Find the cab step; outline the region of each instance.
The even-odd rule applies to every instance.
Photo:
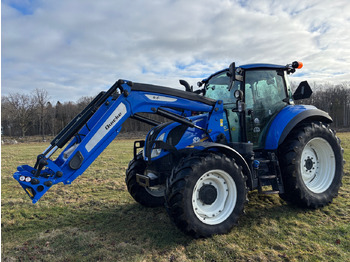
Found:
[[[280,168],[278,160],[274,152],[269,152],[268,155],[267,159],[258,159],[256,160],[260,163],[255,166],[257,166],[257,170],[258,190],[259,194],[263,194],[267,195],[283,193],[284,191],[283,183],[282,181]],[[263,187],[266,186],[272,186],[272,190],[264,190]]]

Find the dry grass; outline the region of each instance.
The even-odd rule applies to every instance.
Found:
[[[47,144],[39,143],[8,145],[2,145],[2,165],[1,169],[2,189],[2,261],[181,261],[350,261],[350,133],[339,133],[345,152],[346,165],[343,185],[337,198],[327,207],[315,210],[305,210],[288,205],[277,196],[259,196],[256,191],[250,193],[245,215],[241,217],[239,225],[228,234],[213,237],[209,239],[193,239],[182,234],[171,222],[163,208],[148,209],[136,204],[128,193],[124,182],[125,170],[132,155],[133,140],[119,140],[112,143],[85,173],[68,186],[56,185],[34,206],[12,176],[19,164],[34,164],[36,156],[46,148]]]

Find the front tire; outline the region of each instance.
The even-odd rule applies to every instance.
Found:
[[[321,122],[312,122],[301,126],[293,131],[289,135],[281,146],[279,152],[282,176],[285,190],[281,197],[287,201],[303,207],[316,208],[324,206],[332,202],[332,199],[337,196],[340,187],[343,174],[343,162],[342,149],[340,145],[340,141],[335,135],[335,133]]]
[[[243,211],[244,205],[247,199],[247,190],[245,180],[241,169],[234,161],[223,154],[213,153],[201,153],[203,154],[188,157],[182,160],[174,170],[167,182],[166,195],[166,206],[169,215],[177,227],[186,233],[196,237],[208,237],[214,234],[223,234],[229,232],[232,227],[237,223],[239,217]]]
[[[164,196],[165,187],[161,185],[157,187],[144,187],[139,185],[136,180],[136,174],[144,174],[146,167],[146,162],[143,160],[142,153],[139,153],[129,164],[128,168],[126,171],[126,177],[125,181],[127,186],[128,191],[133,198],[139,203],[147,207],[156,207],[163,206],[165,201]]]

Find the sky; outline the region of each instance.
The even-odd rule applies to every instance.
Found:
[[[75,101],[84,96],[95,96],[102,90],[106,90],[119,79],[166,86],[183,89],[177,80],[184,79],[192,85],[215,72],[228,67],[231,62],[241,65],[252,63],[268,63],[286,65],[296,60],[304,62],[304,67],[292,76],[292,80],[335,84],[350,81],[350,1],[346,0],[327,1],[303,0],[286,1],[266,0],[156,0],[149,1],[134,0],[1,0],[1,94],[25,93],[30,94],[35,88],[47,90],[51,101]]]

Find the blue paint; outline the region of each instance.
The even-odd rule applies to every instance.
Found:
[[[167,94],[132,90],[126,81],[122,84],[123,94],[116,99],[111,96],[102,104],[72,139],[61,153],[55,160],[47,159],[48,164],[40,171],[37,184],[32,184],[31,182],[21,181],[21,177],[26,177],[35,178],[32,172],[36,170],[32,167],[26,166],[19,166],[17,171],[13,176],[20,184],[31,198],[34,204],[54,185],[60,183],[69,184],[84,172],[112,141],[119,133],[123,124],[128,118],[137,113],[153,113],[159,108],[165,109],[181,116],[183,111],[188,114],[192,111],[205,113],[203,114],[189,118],[197,125],[205,129],[208,127],[212,130],[208,138],[215,142],[217,135],[224,132],[223,128],[220,124],[220,120],[224,116],[222,103],[217,101],[215,105],[210,105],[197,101],[194,96],[193,101],[180,96],[188,97],[188,93],[184,92],[178,96]],[[177,146],[180,149],[185,148],[197,140],[207,136],[204,131],[194,128],[189,128],[186,133]],[[71,161],[79,155],[83,158],[80,164],[77,168],[71,165]],[[164,130],[166,138],[169,133],[178,123]],[[61,172],[63,176],[58,176],[56,172]],[[34,194],[28,193],[28,190]],[[50,181],[50,185],[46,184]]]
[[[299,114],[307,110],[317,109],[316,108],[316,107],[309,105],[298,105],[292,106],[290,105],[281,110],[277,116],[276,116],[271,125],[268,132],[266,137],[265,148],[267,150],[275,150],[278,148],[278,144],[281,136],[286,127],[291,120]]]
[[[255,63],[257,64],[252,64],[242,65],[238,67],[246,70],[247,69],[258,69],[262,68],[271,69],[284,69],[287,67],[285,66],[273,64]]]

